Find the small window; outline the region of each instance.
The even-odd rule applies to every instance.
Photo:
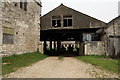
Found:
[[[23,0],[20,0],[20,8],[23,9],[23,4],[24,6]]]
[[[52,16],[52,27],[61,27],[61,17],[59,16]]]
[[[72,26],[72,16],[70,15],[66,15],[68,16],[63,16],[63,25],[64,27],[68,27]]]
[[[52,26],[55,27],[61,27],[61,20],[52,20]]]
[[[94,33],[83,33],[83,41],[99,41],[100,39],[99,40],[99,35]]]
[[[83,41],[92,41],[92,35],[89,33],[84,33],[83,36]]]
[[[27,0],[21,0],[20,3],[20,8],[26,11],[27,11]]]
[[[27,11],[27,1],[25,1],[24,4],[24,10]]]
[[[15,7],[19,5],[17,3],[13,4],[15,5]]]
[[[63,23],[64,21],[64,27],[71,26],[72,26],[72,19],[64,19]]]
[[[13,44],[13,34],[7,34],[3,33],[3,44]]]

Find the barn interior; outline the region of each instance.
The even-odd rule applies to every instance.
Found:
[[[86,41],[99,41],[100,39],[99,35],[96,33],[92,33],[95,32],[100,28],[92,28],[90,29],[56,29],[42,30],[41,33],[41,41],[44,41],[44,54],[55,56],[60,56],[58,55],[67,56],[71,56],[84,55],[84,46],[83,46],[79,43]],[[72,42],[70,43],[66,43],[70,41],[73,41],[73,44]],[[64,42],[63,44],[61,43]]]

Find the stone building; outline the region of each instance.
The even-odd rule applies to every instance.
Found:
[[[100,53],[102,52],[102,54],[105,53],[105,55],[111,56],[113,58],[120,58],[120,16],[117,17],[109,22],[109,23],[106,24],[106,27],[104,27],[98,30],[97,32],[100,36],[100,41],[98,44],[98,41],[95,45],[94,42],[90,42],[89,44],[85,44],[87,50],[86,51],[87,54],[92,54],[90,53],[95,54],[96,51],[98,55]],[[99,44],[99,46],[97,45]],[[100,48],[97,48],[98,47]],[[93,49],[95,50],[92,50]]]
[[[9,2],[11,1],[5,2],[1,2],[0,5],[1,11],[0,9],[0,14],[2,13],[1,17],[0,18],[0,47],[0,51],[2,54],[3,55],[21,54],[24,53],[33,52],[37,51],[37,50],[39,47],[40,31],[40,24],[41,8],[41,2],[38,0],[30,0],[30,2],[29,2],[26,0],[17,0],[17,2]]]
[[[61,42],[63,41],[67,41],[67,44],[70,41],[75,41],[77,45],[77,41],[78,42],[79,50],[79,55],[88,54],[90,46],[88,45],[85,46],[85,44],[93,44],[95,45],[90,48],[93,48],[92,51],[90,52],[95,52],[93,53],[97,54],[97,50],[100,50],[99,53],[103,50],[99,49],[103,46],[104,42],[97,42],[100,41],[100,35],[96,32],[100,29],[106,27],[106,23],[90,16],[75,10],[68,7],[62,4],[61,5],[49,12],[41,17],[41,36],[40,40],[43,41],[44,41],[44,53],[48,53],[46,51],[46,45],[48,40],[50,51],[48,52],[55,53],[57,49],[58,54],[59,53],[62,53],[60,47],[61,49]],[[96,48],[94,47],[98,46],[96,50],[94,48]],[[52,46],[54,46],[54,49],[52,49]],[[92,42],[93,42],[94,40],[94,43],[89,43]],[[55,52],[50,52],[53,51]],[[100,48],[99,46],[100,44]],[[87,49],[88,51],[86,51]],[[87,43],[84,43],[85,42]],[[86,47],[86,50],[85,49]]]
[[[108,23],[107,26],[104,31],[105,31],[104,37],[106,38],[104,39],[107,43],[107,54],[114,58],[119,57],[120,57],[120,16],[117,17]]]
[[[2,2],[0,0],[0,55],[2,52]]]

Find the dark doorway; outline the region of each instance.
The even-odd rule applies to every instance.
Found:
[[[46,54],[52,56],[78,56],[79,54],[78,55],[79,51],[78,53],[79,47],[78,49],[77,44],[75,44],[75,41],[63,41],[65,42],[61,41],[51,41],[53,42],[47,41],[46,46]]]

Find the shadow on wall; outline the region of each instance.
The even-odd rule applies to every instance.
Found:
[[[111,58],[116,59],[120,58],[120,53],[119,51],[116,55],[116,50],[114,46],[113,45],[113,50],[111,55],[110,56]]]

